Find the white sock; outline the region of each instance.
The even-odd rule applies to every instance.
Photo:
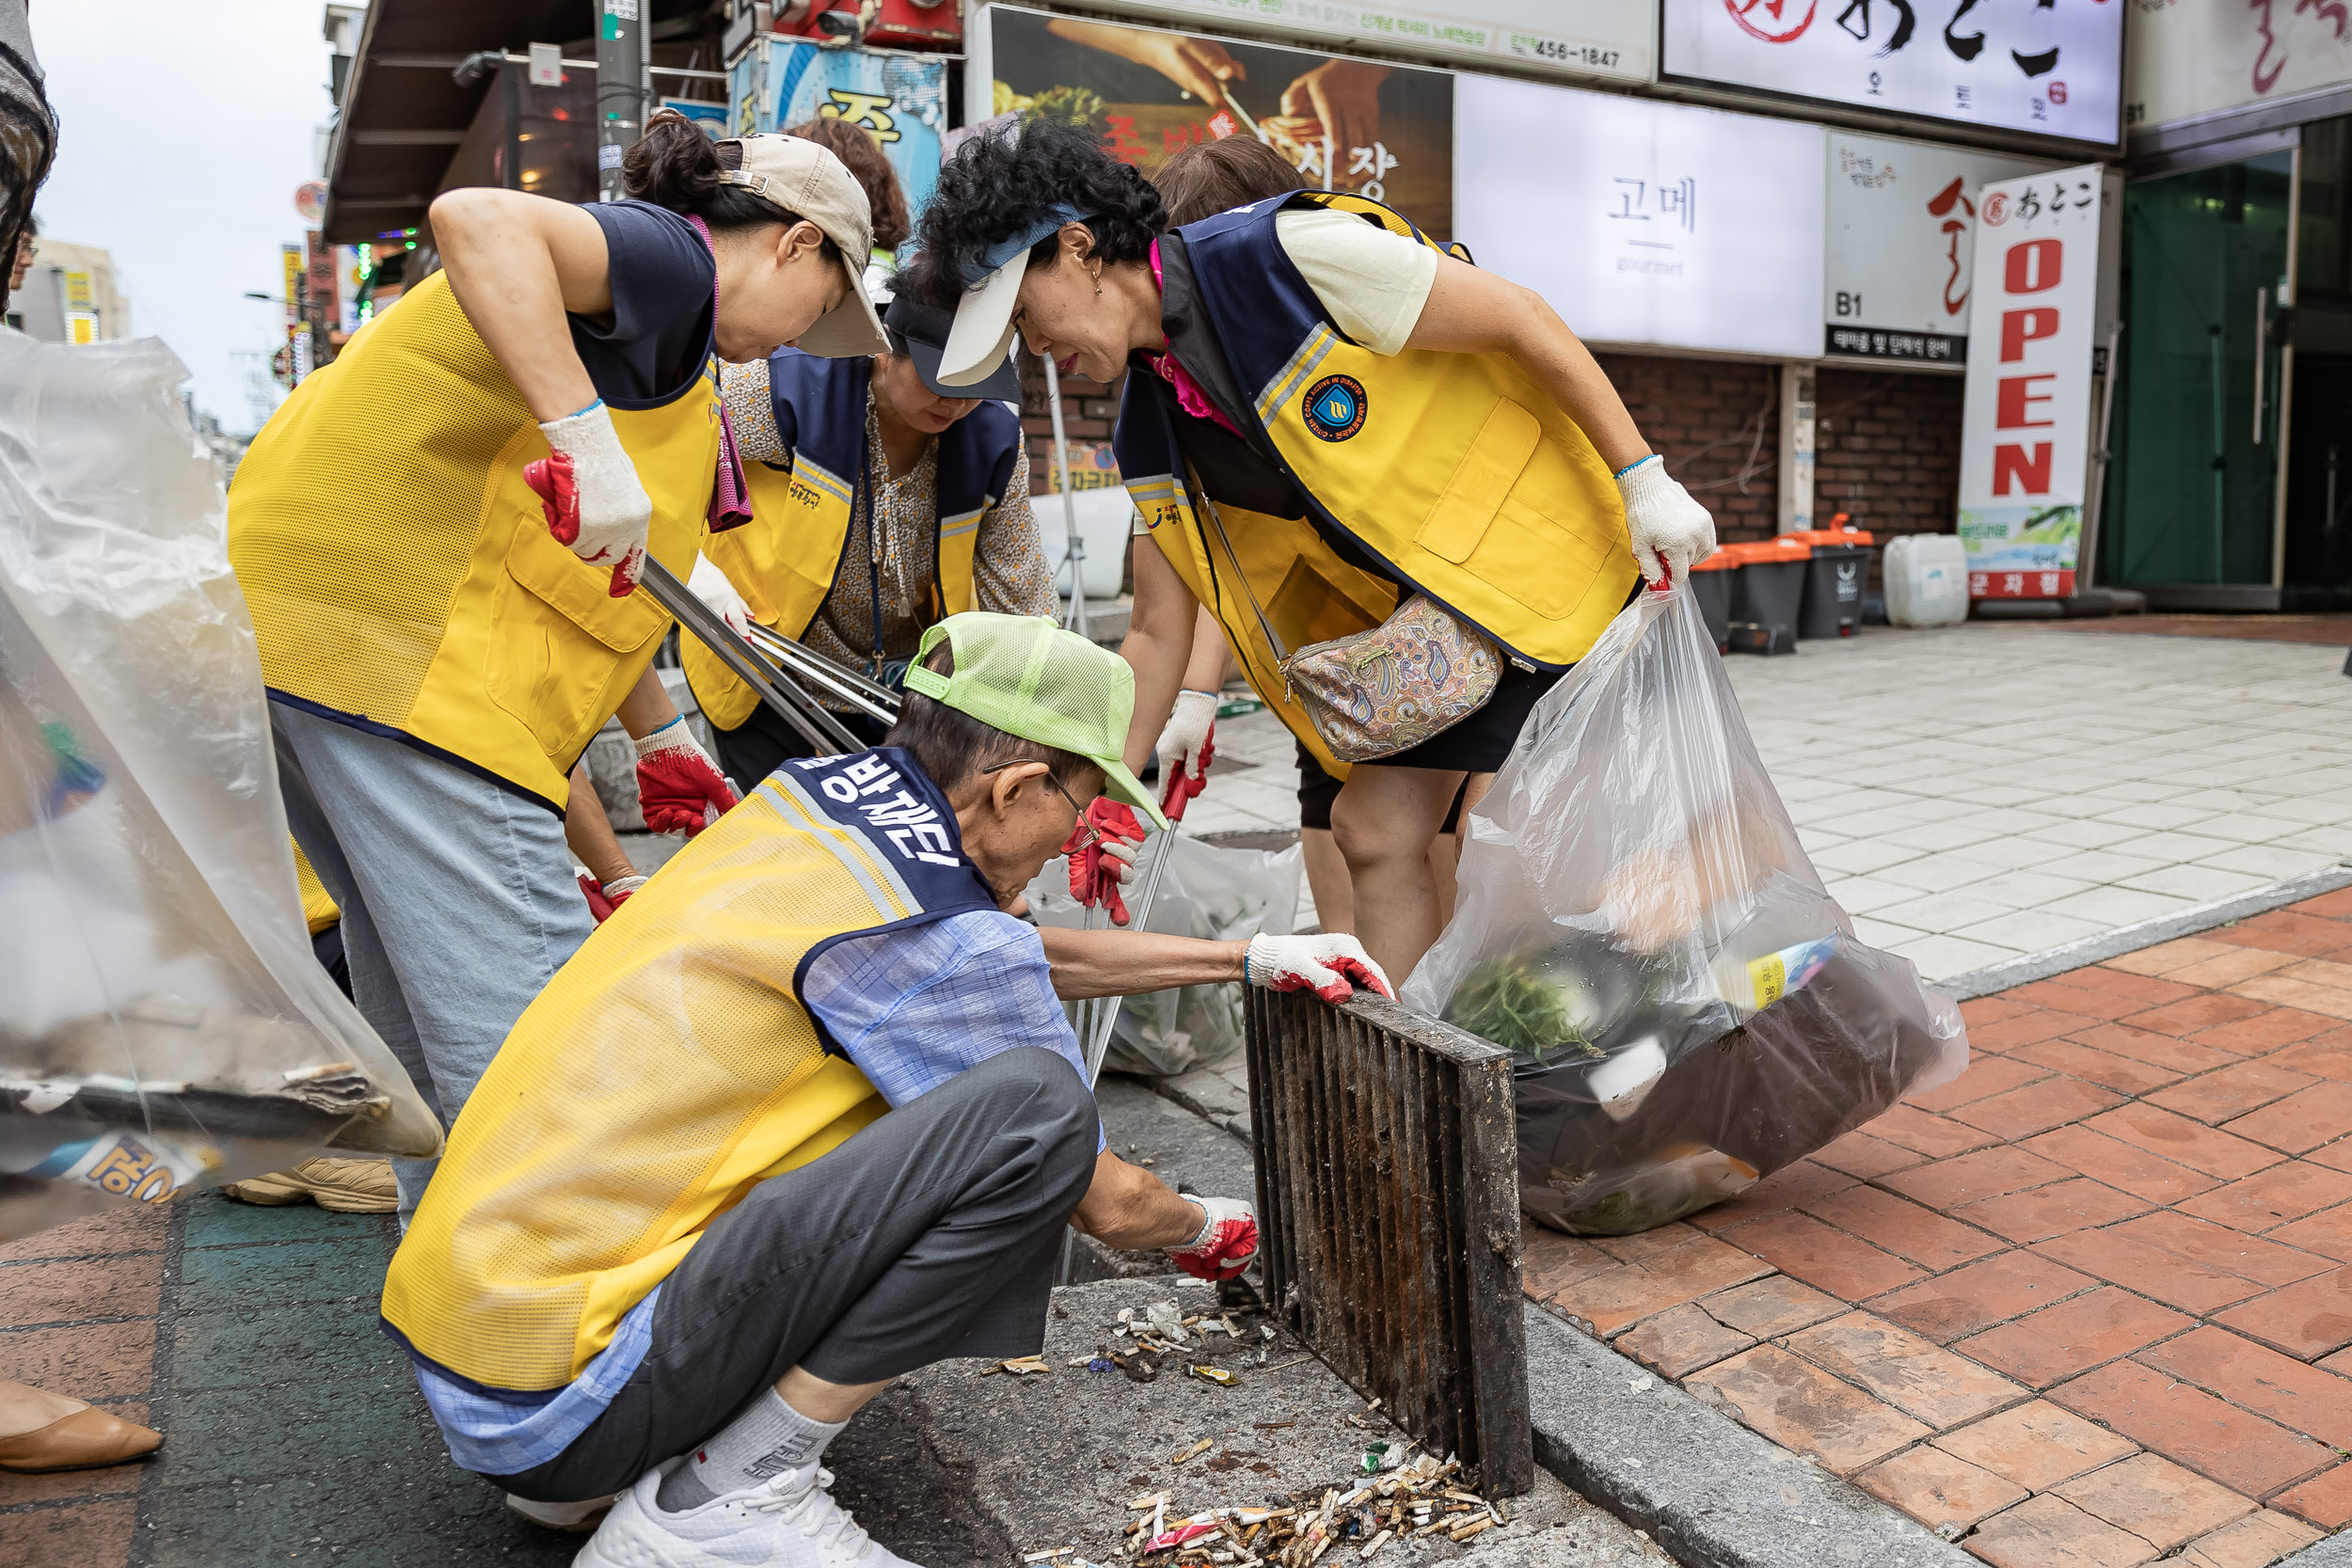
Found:
[[[849,1424],[818,1422],[791,1408],[772,1387],[763,1392],[749,1408],[695,1450],[663,1481],[656,1496],[660,1508],[673,1513],[699,1507],[719,1496],[757,1486],[787,1471],[813,1468],[828,1444]]]

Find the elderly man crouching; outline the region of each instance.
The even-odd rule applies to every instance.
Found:
[[[881,749],[787,763],[621,907],[524,1013],[467,1105],[387,1278],[383,1310],[459,1464],[541,1505],[625,1494],[577,1560],[584,1568],[897,1564],[832,1498],[818,1463],[827,1442],[893,1377],[946,1356],[1019,1356],[1041,1348],[1051,1270],[1065,1222],[1118,1248],[1160,1246],[1198,1277],[1230,1278],[1256,1250],[1256,1218],[1245,1199],[1185,1197],[1108,1152],[1059,996],[1103,995],[1232,979],[1344,997],[1349,976],[1388,988],[1351,939],[1309,937],[1215,942],[1128,932],[1053,933],[1053,960],[1039,931],[1007,912],[1104,789],[1157,819],[1150,796],[1120,763],[1134,691],[1126,664],[1043,619],[965,612],[927,631],[900,719]]]

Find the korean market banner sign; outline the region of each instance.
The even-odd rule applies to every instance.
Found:
[[[1661,76],[2095,143],[2118,139],[2124,0],[1663,0]]]
[[[1456,81],[1460,234],[1481,266],[1540,292],[1579,335],[1596,342],[1813,359],[1822,353],[1824,133],[1820,126],[1501,78],[1465,75]]]
[[[1408,0],[1405,3],[1337,3],[1333,0],[1096,0],[1097,7],[1171,24],[1243,27],[1344,48],[1360,45],[1398,50],[1464,67],[1508,62],[1518,69],[1570,76],[1653,80],[1658,0]]]
[[[1274,46],[992,6],[979,12],[972,30],[966,95],[969,116],[1045,116],[1085,127],[1099,135],[1106,150],[1151,179],[1182,147],[1238,135],[1253,135],[1279,152],[1312,188],[1343,191],[1383,202],[1440,241],[1454,234],[1454,79],[1450,73]]]
[[[2128,130],[2147,129],[2252,105],[2280,102],[2352,83],[2352,7],[2342,0],[2131,0],[2126,28],[2124,123]]]
[[[1955,366],[1965,361],[1978,215],[1976,190],[1984,183],[2045,170],[2048,164],[1911,140],[1863,135],[1832,128],[1827,135],[1826,245],[1823,310],[1829,356]]]
[[[812,41],[769,36],[756,39],[731,72],[729,122],[737,135],[777,132],[818,117],[844,119],[874,135],[905,188],[911,214],[918,214],[936,184],[946,121],[946,62],[936,56],[852,48],[826,49]]]
[[[2073,596],[2088,471],[2103,168],[2094,164],[1980,187],[1958,502],[1958,529],[1967,553],[1972,598],[2053,598]]]

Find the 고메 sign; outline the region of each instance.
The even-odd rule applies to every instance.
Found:
[[[2060,598],[2073,596],[2086,490],[2102,197],[2102,166],[2095,164],[1987,184],[1979,193],[1957,528],[1967,551],[1972,598]]]

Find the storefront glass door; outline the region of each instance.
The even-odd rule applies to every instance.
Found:
[[[2102,581],[2137,587],[2272,585],[2279,455],[2280,353],[2273,340],[2280,285],[2287,271],[2294,166],[2290,151],[2131,183],[2124,192],[2122,379],[2116,412],[2114,491],[2104,511]]]

